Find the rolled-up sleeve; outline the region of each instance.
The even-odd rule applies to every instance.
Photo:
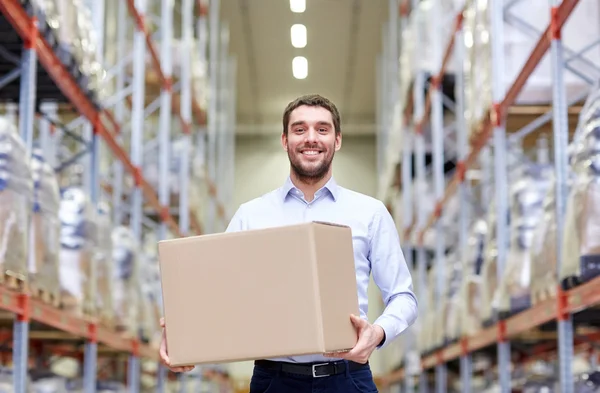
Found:
[[[412,278],[403,254],[398,233],[394,222],[390,214],[382,203],[374,217],[370,230],[370,252],[369,259],[371,264],[373,279],[381,292],[385,308],[382,314],[373,323],[382,327],[385,333],[385,340],[378,348],[382,348],[391,342],[416,321],[418,313],[417,299],[413,291]]]

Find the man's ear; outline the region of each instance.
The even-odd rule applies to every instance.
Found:
[[[287,134],[282,132],[281,139],[281,143],[284,150],[287,151]]]
[[[339,151],[341,147],[342,143],[342,137],[341,133],[337,133],[339,134],[336,134],[335,143],[335,151]]]

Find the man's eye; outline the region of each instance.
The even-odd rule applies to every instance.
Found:
[[[324,128],[322,128],[318,131],[322,132],[326,132],[328,130]]]

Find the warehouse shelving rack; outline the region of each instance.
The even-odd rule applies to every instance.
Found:
[[[440,304],[440,297],[445,285],[444,262],[444,240],[440,220],[451,197],[459,193],[459,254],[464,255],[467,246],[468,218],[472,213],[469,204],[469,184],[465,181],[468,171],[484,162],[492,144],[497,217],[508,217],[508,171],[507,148],[508,142],[518,143],[550,120],[552,125],[556,190],[557,240],[562,237],[567,191],[567,144],[569,136],[569,107],[585,98],[582,94],[568,103],[563,74],[569,71],[591,85],[599,76],[591,77],[571,67],[568,61],[600,44],[597,36],[579,53],[563,46],[561,32],[565,23],[578,4],[578,0],[548,1],[550,22],[544,31],[539,32],[508,10],[521,0],[507,1],[490,1],[492,85],[493,103],[488,109],[477,134],[469,140],[464,119],[464,81],[460,71],[455,74],[456,92],[454,110],[456,114],[457,150],[458,161],[453,176],[443,184],[443,154],[453,149],[445,145],[441,88],[449,60],[453,58],[458,65],[464,60],[462,44],[463,9],[457,16],[451,37],[437,32],[431,40],[433,58],[437,69],[427,83],[423,70],[417,70],[415,78],[406,89],[409,96],[400,110],[404,111],[405,121],[401,131],[392,129],[389,122],[383,132],[402,132],[402,146],[401,159],[391,158],[388,165],[401,165],[401,180],[403,195],[402,215],[403,241],[408,264],[415,267],[414,277],[418,283],[421,311],[434,305],[426,305],[426,260],[423,240],[427,231],[434,230],[436,238],[436,254],[433,263],[443,272],[436,277],[436,304]],[[500,318],[473,336],[460,338],[458,342],[444,346],[428,354],[419,354],[415,347],[414,328],[406,332],[405,359],[399,360],[397,369],[384,377],[384,386],[392,391],[413,392],[418,379],[419,392],[428,391],[428,372],[435,370],[435,392],[447,392],[448,365],[458,359],[462,392],[472,391],[473,354],[485,350],[496,354],[500,391],[511,392],[511,340],[524,333],[547,324],[557,324],[557,343],[538,343],[531,348],[525,361],[548,355],[557,356],[559,362],[560,392],[574,392],[574,379],[571,367],[575,349],[599,339],[597,334],[574,336],[573,316],[600,303],[600,277],[569,290],[563,290],[559,284],[556,297],[539,303],[519,313],[504,319]],[[527,81],[547,53],[552,64],[552,109],[507,136],[506,125],[513,105]],[[537,43],[521,70],[505,92],[503,77],[503,25],[505,21],[533,37]],[[415,154],[416,178],[419,182],[426,180],[424,131],[431,122],[435,208],[427,218],[421,206],[413,215],[412,192],[412,155]],[[392,27],[384,38],[399,44],[398,37],[408,25],[409,15],[418,8],[418,1],[390,0]],[[507,250],[508,221],[500,218],[496,224],[498,250],[497,277],[502,277]],[[415,57],[423,56],[423,37],[418,32],[414,40]],[[391,108],[402,96],[390,94],[385,108]],[[557,241],[557,277],[561,262],[561,244]],[[432,9],[440,8],[440,0],[430,3]],[[417,256],[416,264],[411,261],[413,247]],[[417,353],[420,359],[415,365],[411,355]],[[397,62],[397,57],[387,61]]]
[[[18,101],[18,106],[9,103],[6,111],[15,116],[18,111],[19,130],[30,154],[34,146],[35,122],[39,122],[39,141],[48,161],[61,169],[76,163],[83,164],[85,187],[94,206],[112,196],[114,222],[121,223],[125,214],[126,174],[132,181],[130,216],[129,223],[138,241],[142,239],[144,225],[158,232],[158,239],[166,239],[170,233],[175,236],[209,233],[226,224],[229,213],[225,201],[231,202],[232,173],[227,167],[233,159],[234,109],[235,93],[233,79],[235,72],[235,59],[229,56],[227,48],[228,36],[227,27],[219,22],[219,0],[189,0],[181,1],[182,31],[181,72],[177,83],[173,83],[172,50],[174,4],[169,0],[160,0],[159,29],[161,44],[158,51],[150,27],[147,0],[118,1],[117,42],[117,64],[107,71],[102,91],[112,91],[111,97],[105,98],[94,92],[85,90],[78,82],[77,68],[63,62],[41,12],[31,0],[3,0],[0,4],[0,64],[13,63],[15,68],[0,77],[1,100]],[[80,317],[36,299],[26,292],[0,287],[0,309],[14,314],[12,342],[15,393],[25,393],[30,350],[29,341],[36,333],[33,329],[52,329],[85,341],[83,360],[84,392],[96,392],[97,360],[102,348],[129,356],[127,381],[130,392],[140,392],[140,358],[158,361],[157,349],[136,337],[128,337],[104,327],[94,317]],[[206,219],[202,225],[187,196],[192,149],[199,156],[202,164],[208,160],[205,179],[209,197]],[[143,149],[148,145],[146,127],[147,117],[160,108],[157,142],[159,149],[159,184],[157,192],[144,175]],[[174,111],[179,120],[179,129],[185,148],[181,158],[179,207],[172,205],[169,187],[169,148],[174,135],[171,119]],[[195,26],[201,63],[209,62],[209,87],[208,112],[201,106],[192,89],[191,68]],[[95,29],[99,39],[97,51],[100,61],[105,68],[105,0],[96,0],[92,3]],[[70,136],[85,147],[63,162],[58,162],[58,135]],[[215,368],[203,368],[195,375],[217,381],[224,389],[228,383]],[[166,370],[159,365],[157,391],[165,391]],[[148,90],[158,80],[160,96],[147,103]],[[127,32],[131,25],[135,26],[132,55],[128,55]],[[146,70],[146,54],[150,54],[152,70]],[[130,78],[127,74],[128,63],[132,63],[133,73]],[[130,123],[126,124],[126,107],[130,108]],[[67,125],[61,121],[63,116],[72,118]],[[107,85],[114,76],[117,87]],[[130,153],[124,146],[129,135]],[[106,171],[101,164],[111,162]]]

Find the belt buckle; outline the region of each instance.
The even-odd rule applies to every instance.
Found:
[[[321,363],[317,364],[313,364],[312,367],[312,376],[315,378],[326,377],[332,375],[330,374],[317,375],[316,372],[316,367],[329,365],[328,364],[330,363]]]

